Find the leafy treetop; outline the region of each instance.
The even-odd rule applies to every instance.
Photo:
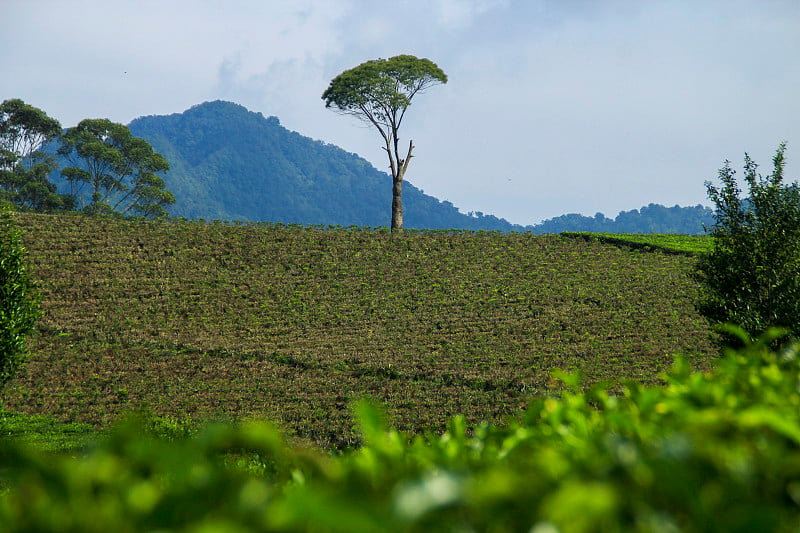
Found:
[[[416,94],[435,84],[447,82],[447,76],[438,66],[428,59],[422,59],[409,55],[400,55],[387,59],[371,60],[344,72],[332,80],[322,97],[326,103],[326,107],[366,120],[378,127],[399,127],[405,112]]]
[[[62,138],[62,145],[59,149],[59,154],[68,158],[75,165],[62,169],[62,173],[71,185],[81,205],[88,213],[116,213],[126,214],[131,212],[150,217],[163,216],[167,214],[163,206],[175,203],[174,195],[165,189],[165,181],[157,174],[169,170],[169,165],[162,155],[154,151],[146,140],[133,136],[128,127],[105,119],[85,119],[74,128],[69,128]],[[91,193],[88,200],[83,190],[87,185]]]
[[[713,322],[734,324],[741,327],[754,338],[773,326],[785,328],[800,337],[800,196],[800,186],[796,183],[784,183],[785,152],[786,144],[782,143],[773,158],[773,172],[767,176],[759,176],[755,162],[745,153],[744,180],[749,190],[748,198],[740,198],[741,191],[729,162],[719,171],[720,189],[707,182],[709,196],[716,206],[716,222],[712,230],[715,245],[713,251],[701,259],[695,276],[701,284],[702,296],[698,310]]]
[[[0,104],[0,168],[10,169],[19,161],[28,160],[28,166],[31,166],[33,153],[37,151],[44,143],[57,137],[61,132],[61,125],[57,120],[50,117],[43,111],[26,103],[20,99],[9,99]]]

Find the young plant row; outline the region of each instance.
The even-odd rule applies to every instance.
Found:
[[[444,432],[412,435],[386,427],[380,409],[367,402],[357,402],[355,411],[364,446],[334,456],[288,445],[273,426],[259,421],[211,425],[190,436],[155,417],[134,419],[117,427],[80,458],[44,455],[14,441],[0,444],[0,519],[5,531],[103,532],[108,531],[328,531],[332,532],[451,531],[621,532],[796,531],[800,521],[800,362],[796,344],[776,353],[766,348],[769,338],[742,350],[728,352],[712,372],[693,372],[685,360],[678,359],[660,387],[627,382],[616,392],[597,385],[584,392],[575,374],[559,373],[567,388],[560,396],[535,399],[521,415],[505,423],[469,425],[462,416],[451,418]]]
[[[352,400],[367,395],[385,404],[392,423],[405,430],[443,429],[449,417],[462,413],[470,423],[500,420],[560,385],[549,377],[552,367],[582,371],[587,383],[633,379],[653,383],[671,363],[672,354],[685,353],[698,368],[713,359],[707,324],[693,309],[696,287],[689,277],[695,258],[632,250],[555,236],[433,233],[400,235],[351,229],[314,229],[298,227],[133,221],[75,216],[17,215],[35,278],[41,280],[44,316],[30,342],[31,358],[6,390],[7,409],[105,426],[129,409],[146,408],[181,421],[268,417],[296,436],[327,446],[349,446],[359,442],[347,409]]]

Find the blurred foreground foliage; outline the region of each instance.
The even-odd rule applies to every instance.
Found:
[[[231,425],[211,425],[191,433],[145,416],[128,418],[78,457],[41,452],[14,439],[0,443],[0,523],[5,531],[349,531],[531,531],[535,532],[696,531],[796,531],[800,524],[800,344],[789,344],[778,352],[768,349],[778,334],[774,331],[743,348],[726,352],[713,372],[695,372],[679,358],[661,386],[625,385],[619,395],[598,384],[583,392],[577,374],[560,373],[568,391],[559,396],[535,399],[525,413],[507,423],[468,428],[462,417],[453,418],[444,434],[409,435],[385,427],[381,410],[365,400],[354,405],[364,446],[334,455],[290,444],[270,424],[254,421]]]

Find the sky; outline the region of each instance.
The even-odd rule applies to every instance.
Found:
[[[205,101],[228,100],[268,116],[277,116],[286,128],[361,155],[382,171],[389,168],[378,132],[354,118],[326,109],[321,96],[334,76],[367,60],[409,54],[430,59],[448,75],[448,84],[435,86],[414,98],[399,133],[402,145],[412,138],[416,149],[405,179],[429,194],[453,203],[463,212],[479,211],[526,225],[568,213],[614,215],[653,203],[672,206],[710,205],[704,182],[715,180],[726,159],[741,173],[745,152],[759,164],[762,175],[771,173],[772,157],[781,141],[788,141],[786,178],[800,179],[800,4],[793,0],[290,0],[0,0],[0,100],[20,98],[70,127],[85,118],[106,118],[125,124],[140,116],[179,113]]]

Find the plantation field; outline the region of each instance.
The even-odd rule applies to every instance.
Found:
[[[713,247],[713,238],[709,235],[654,234],[622,234],[579,232],[567,232],[562,235],[569,237],[581,238],[636,248],[655,250],[659,250],[669,253],[683,253],[691,255],[695,255],[710,252]]]
[[[293,436],[327,447],[358,445],[349,408],[354,400],[366,396],[385,404],[391,425],[409,431],[441,430],[452,415],[463,414],[468,422],[499,421],[561,385],[551,377],[551,369],[582,370],[587,383],[630,379],[653,384],[672,363],[672,353],[688,354],[695,368],[709,368],[713,352],[708,325],[693,309],[696,288],[688,276],[695,259],[691,256],[623,248],[595,240],[525,234],[408,233],[400,236],[375,231],[183,222],[134,222],[114,219],[17,214],[35,277],[41,281],[45,314],[30,342],[31,358],[4,394],[6,409],[103,427],[129,409],[144,408],[179,423],[212,419],[269,418]]]

